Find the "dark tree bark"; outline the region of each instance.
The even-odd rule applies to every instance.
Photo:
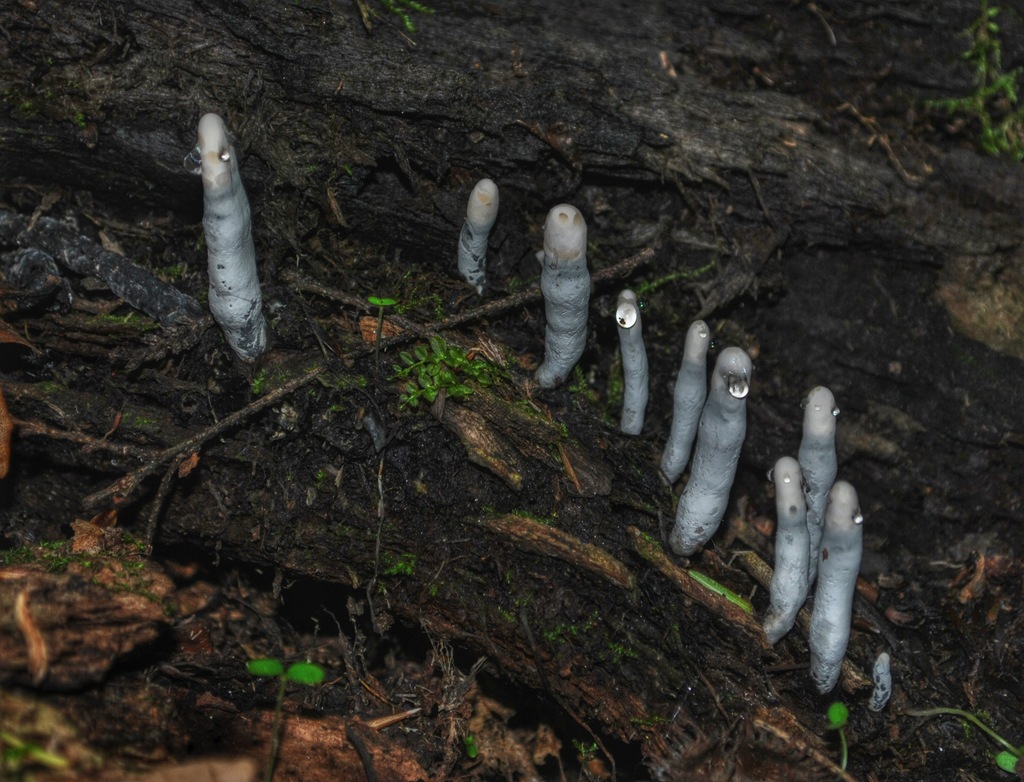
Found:
[[[866,518],[867,580],[888,585],[876,605],[944,623],[903,580],[934,580],[923,563],[1019,549],[1024,430],[1021,240],[1024,179],[1019,165],[980,156],[922,101],[970,93],[972,75],[959,59],[973,12],[957,3],[714,4],[472,4],[416,18],[416,34],[383,16],[369,33],[348,3],[94,3],[80,10],[41,0],[0,10],[4,110],[0,118],[0,190],[9,219],[77,217],[79,233],[149,269],[183,266],[169,284],[200,299],[206,273],[199,237],[201,186],[182,166],[201,113],[218,111],[237,135],[277,345],[265,360],[256,397],[207,321],[156,329],[67,311],[67,302],[104,298],[77,275],[37,296],[12,290],[4,301],[9,329],[34,347],[2,346],[0,380],[18,424],[12,473],[0,487],[4,534],[39,534],[124,496],[122,516],[143,534],[159,527],[157,542],[202,541],[220,554],[361,590],[380,631],[396,616],[487,657],[494,671],[539,691],[608,740],[639,742],[652,768],[722,769],[725,763],[758,778],[757,763],[804,764],[806,779],[819,772],[811,714],[820,707],[803,675],[763,685],[773,664],[807,655],[796,639],[769,650],[755,621],[724,598],[704,592],[656,547],[675,500],[656,472],[685,327],[699,316],[756,356],[748,440],[735,493],[743,511],[719,542],[770,550],[750,521],[771,513],[763,472],[799,444],[800,398],[816,384],[832,387],[841,408],[840,475],[857,485]],[[514,360],[504,381],[428,414],[401,409],[391,369],[399,348],[440,328],[423,304],[383,323],[397,334],[377,350],[364,339],[381,326],[365,297],[400,290],[452,315],[475,306],[450,278],[467,193],[482,175],[501,186],[501,215],[491,243],[488,298],[500,300],[535,278],[539,225],[551,204],[571,200],[587,215],[594,267],[607,268],[649,246],[655,252],[630,278],[596,285],[584,374],[598,401],[565,391],[539,395]],[[891,625],[863,605],[850,659],[862,671],[886,647],[907,680],[932,681],[937,701],[961,700],[958,678],[994,652],[969,622],[944,640]],[[600,420],[615,347],[610,302],[626,282],[650,288],[645,330],[654,376],[645,436],[622,438]],[[506,356],[541,352],[543,311],[536,301],[495,308],[441,334],[467,347],[494,341]],[[755,582],[712,553],[696,564],[742,594]],[[1006,14],[1004,66],[1016,63],[1021,20]],[[1021,685],[997,676],[988,695],[1020,703]],[[884,717],[864,716],[864,743],[888,736]],[[21,228],[0,236],[4,254],[32,244]],[[861,759],[860,770],[899,779],[885,759]],[[1002,670],[1021,670],[1020,646],[1004,648]],[[1003,630],[1020,639],[1020,605]],[[789,736],[773,761],[754,757]],[[139,482],[113,482],[135,469]]]

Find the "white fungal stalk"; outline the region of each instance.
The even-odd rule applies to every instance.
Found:
[[[775,488],[777,519],[774,570],[770,588],[770,607],[764,623],[765,634],[773,646],[792,628],[800,609],[806,600],[808,587],[806,579],[809,554],[809,538],[806,519],[807,510],[804,498],[801,472],[798,462],[791,457],[782,457],[776,462],[771,475]]]
[[[499,204],[499,195],[497,185],[490,179],[482,179],[477,183],[469,196],[465,221],[460,234],[458,248],[458,268],[461,276],[476,289],[478,294],[482,294],[486,281],[486,257],[489,234],[496,220]]]
[[[222,119],[217,114],[205,114],[199,122],[197,147],[204,191],[204,214],[203,223],[208,254],[209,286],[209,305],[214,318],[223,330],[226,340],[239,359],[247,363],[254,363],[266,349],[268,335],[266,323],[262,314],[262,302],[252,236],[250,208],[241,179],[235,154]]]
[[[837,475],[836,432],[836,421],[839,411],[832,393],[828,388],[818,386],[811,391],[804,403],[803,432],[798,454],[798,460],[803,474],[807,507],[807,522],[811,555],[807,575],[808,589],[815,579],[817,568],[817,554],[820,545],[828,496]]]
[[[857,493],[849,483],[839,480],[831,489],[825,515],[825,522],[818,561],[818,579],[808,639],[811,655],[811,676],[821,694],[833,689],[838,678],[850,635],[854,592],[862,554],[862,517],[858,504]]]
[[[892,681],[890,657],[888,653],[882,652],[876,659],[872,670],[873,689],[868,706],[870,710],[877,712],[882,711],[888,702],[892,692]]]
[[[661,461],[661,468],[671,483],[675,482],[682,474],[689,460],[692,447],[697,433],[701,412],[707,398],[707,354],[711,341],[709,328],[704,321],[698,320],[690,325],[686,335],[683,356],[675,384],[673,415],[670,434]]]
[[[731,347],[720,353],[713,373],[710,392],[699,422],[695,452],[689,481],[679,501],[675,524],[669,538],[670,546],[677,555],[690,556],[702,547],[717,530],[727,508],[729,495],[735,475],[746,430],[745,399],[748,393],[752,367],[750,358],[742,349]]]
[[[590,278],[586,258],[587,226],[581,213],[572,205],[562,204],[552,208],[547,215],[544,231],[544,248],[541,257],[542,266],[541,289],[544,298],[546,319],[544,360],[534,374],[541,388],[552,388],[566,379],[582,355],[586,341],[590,286]]]
[[[628,289],[621,292],[617,300],[616,320],[620,343],[624,381],[623,405],[620,420],[620,428],[623,433],[631,435],[638,435],[642,432],[649,392],[649,366],[642,333],[642,324],[639,305],[635,293]]]

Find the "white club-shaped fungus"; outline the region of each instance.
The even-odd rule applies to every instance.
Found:
[[[836,432],[836,418],[838,411],[832,392],[827,388],[818,386],[810,392],[804,404],[803,432],[798,454],[798,461],[803,474],[807,507],[807,523],[810,541],[810,556],[807,577],[808,589],[815,579],[817,568],[817,554],[820,545],[828,496],[837,475]]]
[[[211,113],[203,116],[199,122],[197,147],[204,192],[204,211],[203,224],[208,254],[209,286],[209,305],[214,318],[223,331],[227,342],[239,359],[250,364],[256,361],[266,349],[268,337],[267,328],[262,312],[262,301],[252,236],[250,208],[240,176],[236,156],[221,117]]]
[[[725,513],[746,430],[746,402],[753,363],[741,348],[729,347],[719,355],[712,377],[710,391],[699,422],[695,451],[689,481],[679,501],[675,523],[669,537],[669,544],[675,553],[682,556],[690,556],[702,547],[716,531]]]
[[[711,341],[709,328],[703,320],[697,320],[689,326],[685,341],[683,356],[677,376],[674,392],[673,414],[670,433],[661,461],[661,468],[671,483],[675,482],[682,474],[689,459],[698,428],[701,413],[707,397],[707,355]]]
[[[832,690],[838,678],[850,635],[854,594],[862,553],[862,516],[859,509],[857,493],[849,483],[838,480],[831,489],[825,513],[825,522],[819,555],[817,584],[808,639],[811,655],[811,677],[820,693],[824,694]]]
[[[616,320],[619,337],[624,381],[623,403],[620,419],[620,429],[624,434],[637,435],[642,433],[649,391],[649,365],[642,333],[642,322],[639,305],[635,293],[628,289],[621,292],[617,300]]]
[[[792,628],[800,609],[806,600],[808,588],[806,577],[809,554],[809,538],[806,520],[807,510],[804,497],[801,472],[798,462],[791,457],[782,457],[775,464],[771,477],[775,487],[777,520],[774,570],[770,588],[770,607],[764,623],[765,634],[773,646]]]
[[[544,360],[534,375],[542,388],[552,388],[565,380],[582,355],[586,343],[590,287],[590,278],[586,259],[587,227],[582,215],[573,205],[561,204],[550,209],[545,223],[541,283],[546,319]]]
[[[489,234],[496,220],[499,204],[499,195],[497,185],[490,179],[482,179],[475,185],[468,199],[465,221],[460,234],[457,257],[459,274],[469,283],[474,286],[478,294],[482,294],[486,281],[486,258]]]

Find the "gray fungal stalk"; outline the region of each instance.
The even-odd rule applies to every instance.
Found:
[[[882,711],[887,704],[892,692],[892,681],[890,657],[888,653],[882,652],[875,660],[872,673],[873,689],[868,706],[871,711],[878,712]]]
[[[774,570],[770,588],[770,607],[764,623],[765,634],[773,646],[792,628],[798,613],[806,599],[808,587],[806,579],[809,554],[809,538],[806,520],[807,509],[804,498],[801,472],[798,462],[791,457],[782,457],[775,464],[771,477],[775,486],[777,521]]]
[[[803,474],[807,507],[807,521],[811,554],[807,576],[808,587],[815,581],[817,567],[817,555],[822,535],[827,499],[837,474],[836,431],[836,418],[839,412],[832,393],[828,388],[818,386],[811,391],[804,403],[803,432],[798,454],[798,460]]]
[[[252,236],[250,208],[240,176],[236,156],[222,119],[217,114],[205,114],[198,124],[197,152],[204,191],[204,211],[203,224],[208,254],[209,288],[209,306],[231,349],[245,363],[254,363],[266,349],[268,337],[267,325],[262,314],[262,301]]]
[[[457,254],[459,274],[475,288],[478,294],[482,294],[486,281],[486,257],[489,234],[496,220],[499,204],[499,195],[497,185],[490,179],[482,179],[476,185],[469,196],[465,221],[460,234]]]
[[[631,289],[621,291],[617,301],[616,320],[620,343],[624,384],[623,404],[620,419],[620,429],[624,434],[637,435],[642,433],[649,391],[649,365],[643,338],[640,310],[636,295]]]
[[[825,515],[825,522],[818,559],[818,579],[808,639],[811,655],[811,676],[819,692],[823,694],[832,690],[838,678],[850,635],[854,592],[862,554],[862,516],[859,509],[857,494],[853,487],[845,481],[838,481],[831,489]]]
[[[590,286],[590,279],[586,256],[587,228],[584,218],[574,206],[562,204],[550,209],[545,223],[541,281],[541,289],[545,304],[546,327],[545,332],[545,357],[534,376],[542,388],[552,388],[566,379],[582,355],[586,341]]]
[[[700,419],[690,479],[679,501],[675,523],[668,539],[671,547],[677,555],[689,556],[699,550],[712,536],[720,524],[726,510],[746,430],[746,401],[752,369],[751,359],[742,349],[731,347],[723,351],[718,358],[712,377],[710,391]]]
[[[683,356],[675,384],[673,414],[670,433],[661,461],[661,468],[671,484],[675,482],[682,474],[688,461],[697,432],[701,413],[707,397],[707,354],[711,341],[709,328],[703,320],[697,320],[689,326],[685,341]]]

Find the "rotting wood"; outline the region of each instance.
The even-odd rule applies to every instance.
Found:
[[[725,597],[711,590],[692,577],[687,570],[674,563],[665,553],[660,544],[647,538],[638,528],[631,527],[628,531],[636,551],[690,598],[742,630],[747,636],[762,648],[770,648],[761,627],[751,613],[747,612]]]
[[[586,543],[559,529],[527,517],[516,515],[506,515],[482,520],[484,526],[514,541],[515,545],[540,555],[556,558],[581,569],[595,574],[623,589],[632,590],[635,586],[635,578],[628,568],[609,553],[592,544]]]

